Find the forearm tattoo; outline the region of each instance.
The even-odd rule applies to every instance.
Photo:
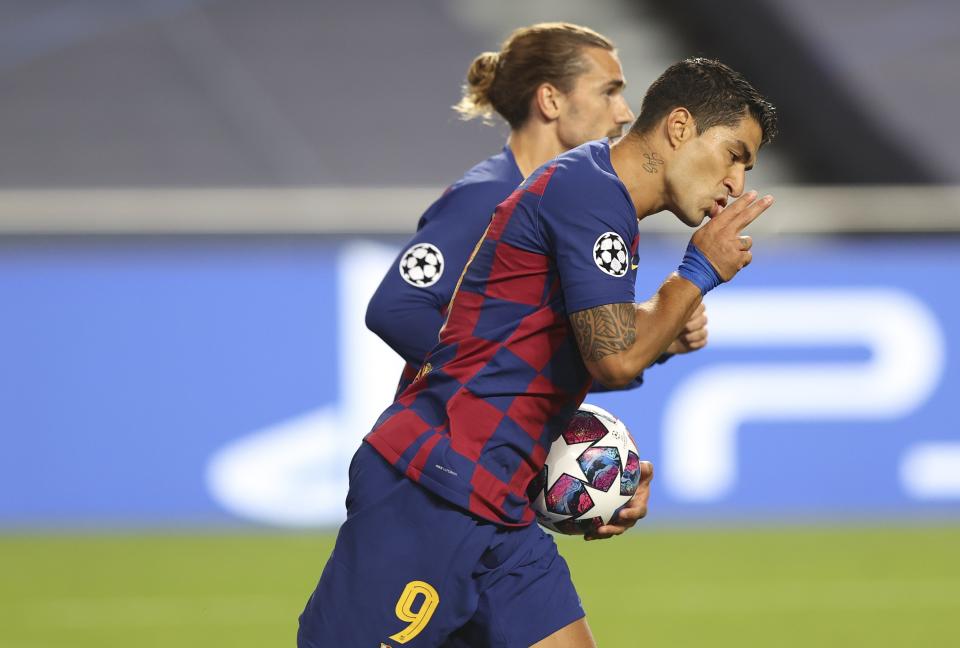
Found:
[[[636,339],[636,306],[632,303],[618,303],[596,307],[571,314],[570,319],[574,333],[584,360],[597,361],[606,356],[618,353],[631,348]]]

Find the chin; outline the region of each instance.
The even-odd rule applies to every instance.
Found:
[[[709,212],[699,208],[685,208],[679,205],[666,206],[666,210],[672,213],[680,222],[689,227],[694,228],[700,226],[709,215]]]
[[[699,227],[709,215],[707,212],[701,212],[695,212],[691,213],[685,212],[681,214],[677,214],[680,221],[684,224],[690,227]]]

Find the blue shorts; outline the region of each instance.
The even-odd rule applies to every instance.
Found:
[[[449,504],[399,473],[365,442],[351,461],[346,521],[339,530],[336,545],[300,618],[298,648],[342,647],[456,646],[527,647],[584,616],[566,564],[552,538],[535,524],[520,528],[505,528],[482,520]]]

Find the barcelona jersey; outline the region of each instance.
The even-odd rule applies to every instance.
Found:
[[[481,518],[506,526],[524,526],[535,519],[526,494],[527,486],[543,466],[552,441],[558,437],[591,386],[592,379],[582,361],[568,318],[571,313],[607,304],[633,302],[636,268],[634,258],[639,240],[636,213],[629,194],[611,165],[609,143],[604,140],[585,144],[562,155],[537,170],[499,206],[461,276],[437,344],[428,354],[417,378],[381,416],[365,440],[399,471],[431,492]]]

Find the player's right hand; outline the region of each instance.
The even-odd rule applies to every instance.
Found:
[[[752,237],[741,235],[741,231],[773,204],[773,198],[770,194],[758,199],[756,191],[750,191],[721,211],[694,234],[691,240],[708,259],[723,281],[728,281],[752,261]]]

